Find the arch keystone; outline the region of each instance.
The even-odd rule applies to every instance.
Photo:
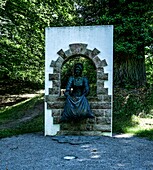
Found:
[[[81,54],[85,54],[86,50],[87,44],[77,43],[75,44],[70,44],[69,46],[72,53],[72,55]]]

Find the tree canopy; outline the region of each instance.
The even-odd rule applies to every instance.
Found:
[[[114,83],[118,85],[124,85],[128,84],[137,85],[142,85],[146,83],[145,68],[144,62],[145,60],[145,55],[148,55],[148,50],[146,50],[146,47],[150,47],[153,41],[153,35],[152,37],[153,28],[153,24],[152,26],[153,20],[153,6],[150,0],[144,1],[132,0],[134,1],[122,0],[113,1],[107,0],[101,0],[91,1],[89,0],[85,1],[81,1],[77,0],[80,5],[77,10],[78,10],[78,24],[91,25],[114,25]]]
[[[0,0],[0,18],[1,24],[0,37],[1,35],[0,44],[1,57],[0,62],[0,77],[2,80],[9,79],[29,81],[41,84],[44,82],[44,65],[45,27],[62,26],[95,25],[114,25],[114,84],[124,86],[128,84],[137,85],[142,85],[146,83],[145,68],[145,55],[152,59],[152,50],[153,34],[152,36],[153,28],[153,15],[152,11],[153,7],[151,0],[142,1],[134,0],[130,1],[126,0],[119,0],[115,1],[107,0],[62,0],[46,0],[42,1],[38,0]]]
[[[57,0],[53,1],[48,0],[44,1],[34,0],[26,1],[28,0],[6,0],[2,1],[0,11],[0,19],[2,24],[1,31],[0,50],[2,56],[0,61],[1,69],[0,77],[4,79],[5,78],[22,80],[27,81],[32,81],[43,84],[44,80],[44,58],[45,54],[44,50],[45,42],[45,27],[70,25],[73,21],[72,13],[73,5],[70,4],[69,1],[63,1],[61,6],[61,2]]]

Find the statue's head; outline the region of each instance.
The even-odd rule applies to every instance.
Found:
[[[74,75],[77,76],[81,76],[83,69],[83,64],[81,63],[76,63],[74,66]]]

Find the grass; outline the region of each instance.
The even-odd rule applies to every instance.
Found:
[[[124,132],[127,133],[132,134],[136,136],[143,137],[145,137],[151,140],[153,140],[153,119],[145,118],[141,118],[136,116],[132,116],[132,121],[136,123],[133,123],[136,125],[132,126],[128,126],[124,127]]]
[[[35,97],[24,101],[12,106],[7,107],[1,110],[0,111],[0,123],[8,123],[9,121],[13,121],[17,119],[19,119],[26,115],[27,114],[29,114],[28,110],[29,112],[29,110],[34,108],[37,105],[42,102],[43,98],[42,100],[42,96],[37,96],[39,97]]]
[[[17,104],[13,106],[11,106],[0,111],[0,124],[4,126],[6,128],[1,128],[0,131],[0,138],[16,135],[27,133],[42,131],[43,131],[43,123],[44,117],[43,108],[39,106],[42,105],[43,101],[43,99],[42,95],[40,96],[38,96],[25,101]],[[34,112],[37,111],[37,114],[31,119],[27,121],[19,122],[17,121],[23,119],[23,117],[31,116],[30,115]],[[8,125],[14,122],[13,125],[14,126],[10,126]]]
[[[112,132],[117,133],[125,133],[130,134],[135,136],[149,138],[147,139],[153,140],[153,124],[152,125],[144,126],[138,122],[136,122],[133,120],[134,121],[129,120],[125,121],[126,120],[121,120],[120,118],[120,121],[116,123],[115,121],[114,124],[114,131]],[[138,120],[141,120],[139,119],[141,118],[137,117]],[[149,119],[152,120],[153,123],[153,120],[153,119]]]
[[[30,121],[29,121],[18,126],[13,128],[4,129],[0,130],[0,138],[8,137],[16,135],[28,133],[37,132],[43,131],[43,115],[42,115],[40,116],[39,116]]]
[[[153,140],[153,93],[139,94],[134,94],[129,91],[126,91],[126,92],[122,90],[122,92],[118,92],[116,97],[115,95],[114,97],[113,126],[113,133],[128,133],[141,137],[145,137],[151,140]],[[27,133],[38,132],[43,131],[44,125],[44,115],[43,108],[38,106],[43,104],[43,99],[42,95],[41,95],[19,103],[13,106],[9,106],[9,107],[2,110],[0,110],[0,124],[1,124],[7,127],[11,122],[15,122],[17,123],[12,127],[4,128],[0,130],[0,138]],[[18,123],[17,124],[18,120],[23,119],[23,117],[30,116],[33,112],[37,112],[35,111],[40,112],[34,118],[28,121],[20,123]]]
[[[153,92],[148,89],[149,90],[143,89],[131,90],[119,89],[116,94],[115,92],[114,95],[114,106],[113,125],[114,133],[128,133],[141,137],[145,137],[151,140],[153,140]]]

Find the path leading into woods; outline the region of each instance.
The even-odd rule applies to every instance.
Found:
[[[0,140],[0,169],[3,170],[153,170],[153,142],[143,138],[139,138],[131,136],[126,136],[120,135],[112,137],[101,137],[93,136],[95,137],[75,136],[66,136],[46,137],[41,133],[34,133],[32,134],[26,134],[12,137],[8,138],[4,138]]]
[[[24,101],[33,97],[39,96],[40,94],[44,94],[44,90],[38,90],[40,91],[35,91],[35,93],[19,94],[14,95],[8,94],[4,95],[0,95],[0,107],[3,107],[12,106],[16,104],[22,102],[20,101]]]
[[[39,90],[41,91],[38,91],[33,94],[31,93],[32,94],[27,94],[11,95],[0,95],[0,107],[4,108],[8,106],[14,106],[19,103],[40,95],[40,94],[44,94],[44,90]],[[33,108],[29,109],[28,108],[27,114],[22,117],[22,118],[14,120],[16,121],[11,121],[4,124],[5,123],[1,124],[0,125],[0,130],[3,129],[13,128],[14,127],[22,123],[24,123],[30,120],[31,120],[37,116],[41,113],[42,113],[44,105],[43,103],[42,103],[38,105]]]

